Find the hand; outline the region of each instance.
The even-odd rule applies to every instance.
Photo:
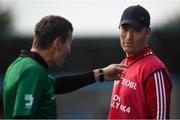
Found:
[[[104,79],[107,80],[115,80],[119,79],[122,74],[123,71],[129,67],[128,65],[118,64],[112,64],[108,66],[104,68],[103,67],[104,75]]]
[[[128,65],[118,64],[112,64],[104,68],[101,69],[104,71],[104,80],[115,80],[119,79],[123,71],[129,67]],[[94,70],[95,78],[97,80],[99,80],[99,71],[98,73],[99,69],[95,69],[97,70]]]

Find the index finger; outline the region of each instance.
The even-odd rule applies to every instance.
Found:
[[[117,66],[123,68],[129,68],[129,65],[123,64],[114,64]]]

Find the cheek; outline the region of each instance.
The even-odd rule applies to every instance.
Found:
[[[58,53],[58,59],[65,59],[65,58],[67,55],[67,50],[68,49],[64,48]]]
[[[56,56],[56,61],[60,61],[62,59],[63,53],[63,49],[59,49],[58,51],[57,49]]]
[[[135,45],[139,45],[140,43],[140,45],[145,42],[145,40],[144,36],[138,36],[135,41]]]
[[[121,43],[124,43],[125,37],[126,37],[125,34],[124,35],[121,31],[120,36]]]
[[[55,57],[55,61],[56,63],[61,60],[60,55],[61,57],[60,53],[56,53]]]
[[[123,46],[125,42],[124,41],[124,37],[122,36],[120,36],[120,43],[122,47],[123,47]]]
[[[120,44],[123,48],[124,45],[122,44],[124,43],[122,39],[120,40]]]
[[[64,60],[63,55],[60,53],[59,52],[56,56],[56,65],[58,66],[62,64],[63,64]]]

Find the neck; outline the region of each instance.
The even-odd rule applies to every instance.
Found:
[[[31,48],[31,51],[34,52],[38,53],[45,61],[47,63],[49,68],[53,67],[52,66],[52,62],[53,64],[52,59],[53,58],[51,52],[48,50],[41,50],[37,48]]]
[[[136,54],[141,51],[148,46],[146,42],[143,46],[142,44],[142,48],[141,46],[138,50],[134,50],[134,52],[130,53],[126,52],[126,57],[130,57],[135,55]]]

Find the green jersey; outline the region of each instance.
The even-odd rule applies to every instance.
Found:
[[[55,98],[54,87],[55,79],[52,77],[48,75],[48,69],[40,62],[45,62],[41,57],[36,54],[36,58],[40,59],[39,61],[35,59],[33,57],[25,56],[21,56],[16,59],[8,68],[5,77],[3,85],[3,97],[4,117],[7,118],[12,118],[16,116],[28,116],[32,118],[55,118],[57,117],[56,108],[56,102]]]

